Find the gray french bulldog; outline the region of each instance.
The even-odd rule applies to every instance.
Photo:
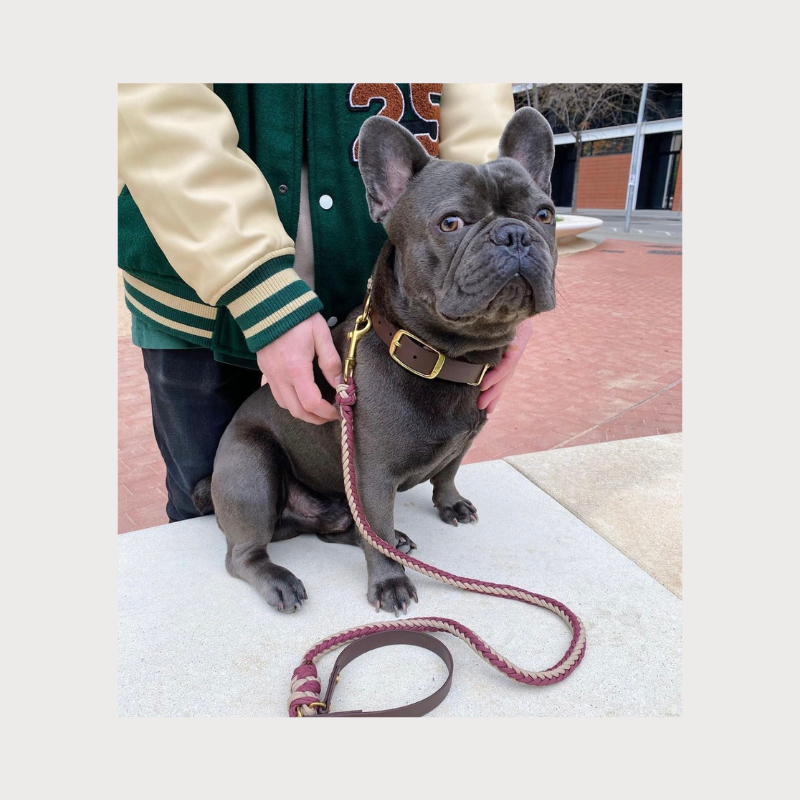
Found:
[[[391,327],[409,332],[450,359],[496,366],[522,320],[555,307],[554,277],[556,262],[555,209],[550,197],[550,178],[554,157],[553,135],[547,121],[532,108],[517,110],[503,132],[497,160],[480,166],[434,159],[404,127],[384,117],[369,118],[360,129],[359,164],[372,219],[382,223],[389,235],[372,273],[372,305]],[[325,541],[362,545],[368,565],[368,601],[378,609],[404,614],[417,591],[401,566],[362,542],[354,526],[344,493],[338,422],[317,426],[295,419],[275,402],[268,387],[262,387],[241,406],[221,439],[211,478],[198,483],[194,499],[201,511],[213,508],[227,540],[226,566],[230,574],[251,583],[273,607],[285,612],[295,612],[308,596],[299,578],[269,558],[268,543],[312,532]],[[395,495],[427,480],[433,484],[433,501],[442,520],[452,524],[477,522],[476,507],[458,492],[453,479],[470,444],[486,422],[486,412],[478,409],[479,387],[436,378],[428,380],[413,374],[391,358],[386,344],[371,330],[359,342],[355,372],[358,400],[354,408],[356,482],[365,514],[375,532],[388,543],[406,552],[415,545],[393,526]],[[331,334],[343,361],[348,350],[347,334],[360,310],[356,308]],[[316,369],[316,381],[326,400],[333,402],[335,393]]]

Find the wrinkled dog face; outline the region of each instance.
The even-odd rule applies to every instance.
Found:
[[[481,166],[432,159],[403,127],[385,118],[371,118],[362,126],[359,162],[373,219],[382,222],[396,248],[397,276],[403,293],[435,312],[446,330],[476,332],[491,327],[513,327],[525,318],[555,307],[554,275],[557,256],[555,237],[555,209],[549,195],[554,149],[551,129],[539,112],[525,108],[514,114],[501,139],[499,159]]]
[[[413,271],[418,283],[424,283],[434,297],[437,312],[449,322],[468,324],[478,318],[496,323],[518,324],[525,317],[554,308],[555,230],[555,209],[550,199],[518,162],[507,157],[480,167],[439,161],[431,163],[411,184],[396,206],[408,212],[399,225],[388,224],[387,231],[402,254],[407,278]],[[423,230],[426,234],[421,239],[415,231]]]

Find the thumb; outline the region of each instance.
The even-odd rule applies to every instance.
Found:
[[[515,334],[515,342],[517,346],[524,350],[525,347],[532,335],[533,331],[533,327],[531,319],[529,318],[524,320],[517,327]]]
[[[342,380],[342,362],[333,342],[330,330],[321,315],[317,314],[314,318],[313,332],[314,338],[314,344],[319,366],[324,376],[330,385],[335,388]]]

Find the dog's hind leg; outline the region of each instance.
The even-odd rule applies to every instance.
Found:
[[[396,543],[395,548],[408,555],[413,550],[418,548],[411,538],[402,532],[395,529]]]
[[[339,534],[317,534],[318,538],[325,542],[358,546],[362,544],[362,539],[355,526],[353,524],[346,532]],[[394,546],[403,553],[408,554],[418,546],[405,534],[401,531],[395,530],[396,543]]]
[[[353,521],[344,495],[319,493],[313,490],[290,476],[286,481],[286,501],[273,540],[274,541],[305,533],[337,537],[346,533],[352,527]]]
[[[354,546],[360,546],[361,542],[361,538],[355,526],[351,525],[345,532],[336,534],[322,533],[316,533],[317,537],[325,543],[344,544]]]
[[[267,552],[267,546],[273,539],[278,521],[286,501],[285,479],[287,468],[283,454],[276,442],[266,431],[239,428],[234,423],[224,434],[215,460],[211,491],[218,524],[225,534],[227,542],[226,568],[230,574],[248,582],[274,607],[283,612],[293,613],[308,596],[302,582],[288,570],[272,562]]]
[[[327,543],[343,544],[360,547],[362,540],[355,526],[344,495],[326,495],[312,490],[293,478],[287,480],[287,497],[285,506],[276,526],[272,541],[278,541],[306,533],[316,534],[319,539]],[[405,534],[395,529],[396,542],[395,547],[406,555],[416,548],[416,544]]]

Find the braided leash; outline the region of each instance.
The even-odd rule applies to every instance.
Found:
[[[342,427],[342,460],[346,495],[355,524],[362,537],[381,553],[404,566],[440,581],[469,591],[503,597],[546,608],[560,616],[572,630],[572,639],[565,655],[557,664],[545,671],[533,672],[518,667],[499,654],[472,631],[455,620],[435,617],[407,618],[350,628],[320,641],[304,655],[302,664],[293,672],[289,702],[289,716],[314,716],[325,704],[320,701],[321,686],[317,674],[315,663],[323,655],[352,641],[381,631],[405,629],[426,632],[445,632],[461,638],[482,658],[495,668],[513,680],[530,685],[547,685],[564,680],[580,663],[585,653],[585,630],[579,618],[563,604],[555,600],[517,587],[456,576],[426,564],[403,553],[388,544],[374,533],[365,517],[357,491],[353,449],[353,406],[357,400],[353,375],[337,387],[337,401],[341,409]]]

